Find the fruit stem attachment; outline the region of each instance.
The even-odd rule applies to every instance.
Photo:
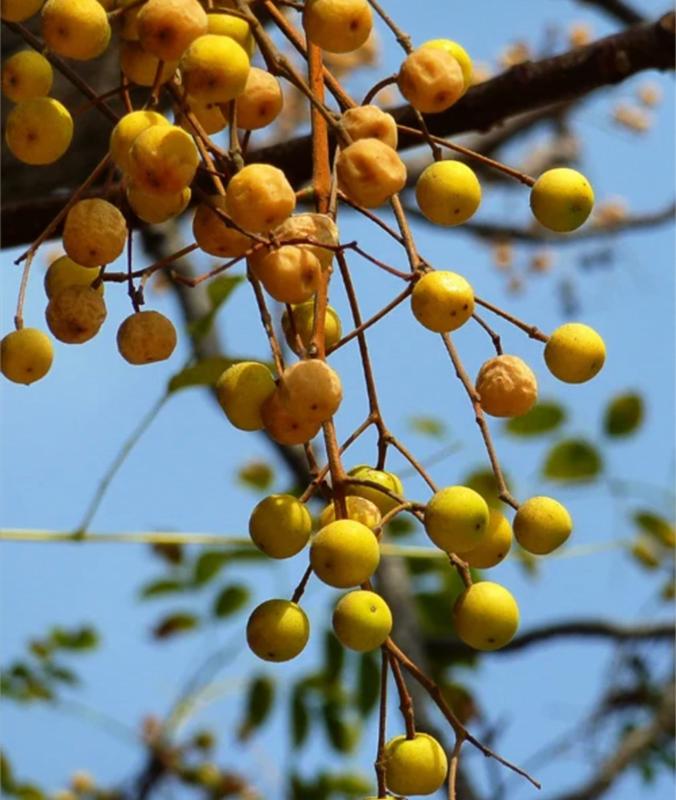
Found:
[[[462,746],[465,740],[465,736],[461,732],[456,732],[456,737],[454,747],[449,759],[448,782],[448,800],[457,800],[457,777],[460,752]]]
[[[28,281],[33,258],[33,253],[30,253],[26,259],[23,269],[18,296],[16,312],[14,319],[15,327],[17,331],[23,329],[23,309]]]

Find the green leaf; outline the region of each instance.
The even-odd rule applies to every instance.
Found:
[[[155,543],[151,545],[152,553],[166,562],[172,565],[177,565],[182,562],[184,553],[182,545],[179,543]]]
[[[222,356],[214,356],[199,360],[183,369],[170,378],[167,390],[169,394],[184,388],[199,386],[215,386],[222,373],[236,361]]]
[[[328,738],[333,748],[340,753],[349,753],[353,748],[358,738],[358,729],[353,726],[348,724],[343,718],[343,706],[331,700],[324,703],[322,707],[322,717]]]
[[[327,682],[337,681],[341,674],[344,665],[345,657],[345,650],[336,637],[332,630],[326,630],[324,638],[324,671]]]
[[[274,470],[270,464],[264,461],[251,461],[240,468],[237,474],[237,478],[239,482],[248,488],[258,491],[263,492],[270,488],[275,476]]]
[[[245,585],[233,584],[222,589],[215,599],[212,611],[213,615],[219,618],[224,618],[233,614],[242,608],[248,601],[251,594]]]
[[[175,612],[163,618],[153,629],[153,636],[157,639],[165,639],[193,630],[199,626],[199,620],[194,614],[186,612]]]
[[[676,547],[676,528],[673,523],[662,517],[648,511],[638,511],[632,516],[637,526],[657,540],[666,547]]]
[[[139,596],[144,599],[158,596],[183,591],[184,585],[181,581],[173,579],[157,579],[146,584],[140,589]]]
[[[356,695],[356,706],[364,717],[371,712],[378,702],[380,694],[380,669],[376,655],[373,652],[363,653],[360,657],[358,671],[358,679]]]
[[[14,780],[11,766],[9,761],[5,755],[4,752],[0,751],[0,788],[4,792],[11,794],[14,787]]]
[[[44,800],[45,796],[44,792],[34,784],[24,783],[25,784],[15,785],[13,793],[15,797],[19,798],[21,800]]]
[[[245,719],[240,727],[239,736],[240,740],[245,740],[253,731],[264,723],[272,710],[275,694],[275,683],[270,677],[262,675],[255,678],[249,683],[246,705]]]
[[[291,695],[291,733],[293,745],[299,748],[305,741],[309,731],[310,720],[307,702],[307,687],[301,682],[295,685]]]
[[[244,280],[243,276],[223,275],[212,280],[207,286],[207,290],[212,308],[204,316],[188,325],[188,331],[195,342],[198,342],[206,336],[210,331],[216,316],[219,309],[228,298],[237,286]]]
[[[644,419],[644,405],[642,396],[634,392],[628,392],[617,396],[611,400],[606,408],[603,423],[604,431],[608,436],[617,437],[630,435],[638,429]]]
[[[534,436],[549,432],[557,428],[566,418],[565,409],[559,404],[552,402],[541,402],[532,408],[529,412],[522,416],[509,419],[505,424],[505,431],[517,436]]]
[[[415,531],[417,527],[414,521],[410,516],[402,514],[393,518],[387,525],[387,534],[397,538],[409,535]]]
[[[472,489],[481,495],[490,508],[502,508],[502,502],[498,497],[499,492],[497,483],[494,473],[489,469],[478,469],[467,475],[462,484]],[[506,476],[504,476],[509,489],[510,483]]]
[[[63,666],[52,663],[47,663],[44,667],[45,673],[55,680],[72,685],[76,685],[80,682],[77,676],[72,670]]]
[[[344,797],[362,797],[370,791],[372,787],[371,781],[358,774],[350,773],[336,773],[328,776],[328,782],[330,791],[341,795]]]
[[[216,576],[229,560],[228,553],[221,551],[206,551],[201,553],[194,564],[193,575],[193,583],[197,586],[202,586]]]
[[[409,419],[409,426],[414,432],[434,438],[441,438],[447,433],[447,425],[440,418],[425,416],[414,416]]]
[[[551,480],[564,481],[580,481],[592,479],[602,471],[603,467],[601,455],[595,446],[582,439],[563,440],[552,447],[547,456],[543,469],[543,475]]]
[[[87,626],[77,629],[69,630],[59,627],[54,627],[50,633],[50,638],[52,642],[56,647],[69,650],[84,650],[93,649],[97,647],[99,643],[99,637],[97,632],[94,628]]]

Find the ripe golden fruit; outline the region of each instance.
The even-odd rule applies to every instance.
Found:
[[[129,174],[138,188],[152,194],[175,193],[190,185],[196,172],[199,161],[197,149],[190,135],[182,129],[174,125],[155,125],[145,129],[135,138],[129,152]]]
[[[406,167],[396,151],[378,139],[367,138],[357,140],[341,151],[337,160],[337,172],[339,187],[352,201],[367,208],[378,207],[404,188],[406,181]]]
[[[341,122],[346,132],[353,142],[361,139],[370,138],[377,139],[396,151],[398,140],[398,132],[396,122],[393,116],[381,110],[378,106],[371,105],[353,107],[346,110],[341,117]]]
[[[228,122],[226,108],[215,103],[205,103],[189,95],[186,99],[189,112],[197,121],[206,134],[210,135],[219,132],[227,126]],[[179,110],[176,114],[174,121],[191,135],[195,129],[190,117]]]
[[[463,223],[473,216],[481,203],[481,186],[473,170],[461,162],[453,160],[434,161],[423,171],[416,184],[416,197],[419,208],[425,217],[432,222],[444,226],[455,226]]]
[[[53,335],[62,342],[70,344],[79,344],[88,341],[97,334],[105,319],[107,313],[104,301],[100,293],[90,287],[81,285],[74,285],[65,288],[53,297],[48,303],[45,314],[48,326]]]
[[[572,532],[573,522],[566,508],[561,504],[552,498],[539,496],[528,499],[518,509],[513,522],[514,534],[520,545],[529,552],[538,555],[545,555],[556,549],[566,541]]]
[[[243,255],[254,243],[252,239],[230,226],[213,210],[213,206],[225,212],[226,204],[225,196],[215,195],[210,197],[210,203],[203,202],[197,207],[193,221],[193,234],[197,243],[202,250],[212,255],[228,258],[234,258]]]
[[[317,289],[321,272],[320,263],[313,253],[306,249],[292,245],[284,245],[269,252],[261,251],[249,259],[249,265],[253,273],[262,283],[269,294],[276,300],[283,303],[301,303],[313,296]]]
[[[530,203],[533,214],[544,227],[556,232],[570,232],[580,227],[588,218],[592,210],[594,202],[593,188],[582,174],[569,168],[555,168],[545,172],[537,179],[531,190]]]
[[[453,620],[456,633],[463,642],[476,650],[487,651],[499,649],[509,643],[518,629],[519,621],[519,611],[517,603],[509,591],[502,586],[493,582],[484,581],[474,584],[465,590],[456,601],[453,611]]]
[[[50,369],[53,359],[53,347],[50,339],[43,331],[33,328],[23,328],[5,335],[0,342],[0,369],[5,377],[13,382],[28,385],[44,377]]]
[[[286,494],[275,494],[267,497],[257,504],[249,519],[249,534],[256,547],[271,558],[284,559],[295,555],[303,549],[309,540],[312,528],[312,519],[305,505],[292,495]]]
[[[291,315],[285,310],[281,319],[282,328],[289,347],[298,355],[302,355],[302,351],[297,342],[296,334],[305,349],[310,346],[314,327],[314,300],[310,300],[303,303],[293,305],[291,309]],[[327,305],[325,316],[325,345],[328,350],[340,340],[342,333],[342,329],[340,319],[335,309]]]
[[[281,444],[290,445],[299,445],[308,442],[316,436],[321,427],[321,423],[306,419],[292,413],[281,398],[278,390],[272,393],[264,402],[261,408],[261,418],[266,430],[273,440]]]
[[[50,50],[61,56],[77,60],[90,60],[102,54],[109,44],[111,31],[106,12],[96,0],[46,0],[41,12],[42,34],[45,43]]]
[[[556,329],[550,337],[545,347],[544,356],[546,364],[552,374],[560,380],[569,383],[581,383],[590,380],[601,370],[605,362],[606,354],[605,344],[602,338],[592,327],[579,323],[567,323]]]
[[[308,40],[330,53],[344,53],[353,51],[366,42],[371,31],[373,23],[371,10],[367,0],[306,0],[303,9],[303,23]]]
[[[464,93],[465,83],[461,67],[457,60],[445,50],[431,47],[421,47],[406,57],[402,65],[398,77],[398,85],[402,94],[415,109],[424,113],[438,113],[451,107]]]
[[[77,201],[71,208],[66,217],[63,234],[63,245],[68,256],[77,263],[86,267],[95,267],[111,263],[123,252],[128,232],[126,222],[118,208],[104,200],[95,198]]]
[[[153,363],[168,359],[175,349],[177,338],[175,327],[169,319],[157,311],[151,310],[147,310],[133,313],[123,321],[117,332],[117,342],[118,350],[125,360],[134,365],[139,365]]]
[[[59,101],[46,97],[37,97],[17,104],[7,116],[5,138],[8,148],[18,160],[31,165],[43,165],[52,163],[60,158],[66,151],[70,145],[73,133],[73,120],[67,109]]]
[[[206,34],[194,40],[186,50],[180,60],[180,67],[184,86],[190,95],[205,103],[225,103],[241,95],[245,87],[250,68],[249,57],[243,48],[232,38],[215,34]]]
[[[51,65],[45,57],[33,50],[23,50],[15,53],[5,60],[2,65],[2,93],[13,102],[19,102],[48,95],[51,89],[53,80],[53,73]]]
[[[191,189],[187,187],[175,193],[158,195],[145,192],[139,189],[133,184],[129,184],[126,189],[126,196],[130,207],[141,220],[151,224],[158,224],[180,215],[187,207],[191,198]]]
[[[464,277],[454,272],[439,270],[426,273],[415,285],[411,297],[412,311],[416,319],[425,327],[437,333],[450,332],[459,328],[470,318],[474,310],[474,294],[471,286]]]
[[[506,517],[500,512],[494,509],[489,509],[489,519],[485,533],[480,543],[469,551],[460,553],[460,557],[468,563],[470,567],[485,569],[491,568],[502,562],[511,549],[512,539],[512,528]]]
[[[91,287],[93,282],[99,277],[99,270],[79,265],[67,256],[62,256],[51,263],[45,274],[44,284],[47,297],[51,299],[63,289],[73,285],[79,285]],[[104,292],[104,285],[102,281],[96,289],[102,296]]]
[[[464,86],[463,94],[473,84],[473,66],[471,58],[465,49],[458,43],[449,39],[435,39],[424,42],[420,48],[428,47],[432,47],[444,50],[457,60],[461,68],[463,74]]]
[[[350,495],[345,498],[346,502],[347,518],[354,521],[359,522],[374,531],[381,524],[382,516],[378,507],[368,499],[354,495]],[[322,511],[319,516],[318,523],[321,528],[336,520],[336,510],[334,502],[330,502]]]
[[[340,405],[343,395],[341,382],[337,373],[325,362],[318,359],[310,359],[298,362],[286,369],[281,377],[279,390],[280,398],[291,414],[309,422],[322,423],[331,418]]]
[[[242,129],[251,130],[261,129],[272,123],[282,111],[283,105],[283,94],[279,81],[270,73],[262,69],[251,67],[243,91],[237,98],[237,126]]]
[[[403,735],[394,738],[385,745],[385,767],[387,788],[399,795],[418,795],[433,794],[443,785],[448,769],[447,757],[442,747],[436,739],[425,733],[416,733],[412,740]]]
[[[325,583],[336,588],[347,588],[360,585],[370,579],[377,567],[380,559],[380,551],[378,542],[372,530],[358,522],[350,520],[337,520],[322,528],[313,539],[310,548],[310,563],[315,573]]]
[[[297,239],[308,239],[330,247],[338,246],[339,242],[338,230],[335,222],[328,214],[316,213],[302,213],[288,217],[279,227],[274,230],[274,237],[281,243],[285,243],[291,240],[295,245],[311,252],[318,258],[322,269],[328,269],[333,261],[334,251],[320,245],[304,244],[298,244]]]
[[[130,159],[129,152],[132,144],[138,135],[149,127],[157,125],[166,127],[170,124],[162,114],[149,110],[137,110],[126,114],[118,121],[111,132],[109,148],[111,156],[116,165],[124,172],[128,172],[130,167]]]
[[[522,359],[512,355],[499,355],[484,362],[477,376],[475,387],[480,398],[481,406],[486,413],[498,417],[516,417],[527,413],[536,402],[538,390],[535,376],[530,368]]]
[[[303,650],[309,638],[309,622],[305,613],[296,603],[283,599],[273,599],[263,603],[254,610],[248,620],[246,632],[247,642],[251,650],[260,658],[267,661],[280,662],[291,660]]]
[[[439,548],[449,553],[468,551],[482,543],[485,536],[489,517],[488,507],[483,497],[473,490],[464,486],[450,486],[437,491],[426,505],[424,517],[424,526],[429,537]]]
[[[120,46],[120,65],[123,73],[131,82],[141,86],[149,87],[154,84],[160,60],[146,50],[136,41],[123,41]],[[164,84],[172,78],[176,71],[179,62],[174,60],[163,62],[160,78],[160,84]]]
[[[224,371],[217,382],[216,389],[218,400],[231,424],[242,430],[252,431],[262,429],[264,425],[261,415],[262,404],[275,392],[275,383],[271,372],[265,364],[249,361],[245,361],[233,365]]]
[[[121,13],[121,19],[120,36],[122,40],[138,42],[139,38],[138,27],[138,14],[141,8],[136,6]],[[125,8],[135,0],[117,0],[116,6],[120,9]]]
[[[380,485],[403,499],[404,491],[401,481],[395,473],[375,469],[365,465],[359,465],[348,471],[348,476]],[[359,496],[371,501],[379,510],[382,515],[393,509],[398,505],[398,501],[386,494],[373,487],[349,483],[346,490],[350,496]]]
[[[293,212],[296,204],[295,194],[282,170],[267,164],[251,164],[246,166],[233,177],[227,188],[226,210],[235,222],[244,229],[256,233],[269,231],[278,226]]]
[[[197,0],[149,0],[140,9],[137,16],[137,26],[140,43],[147,52],[164,61],[177,61],[193,40],[207,32],[207,15]]]
[[[45,0],[1,0],[0,7],[0,18],[7,21],[14,22],[22,22],[28,19],[39,11],[44,1]]]
[[[255,48],[255,41],[249,23],[245,20],[226,13],[214,13],[208,15],[208,33],[231,37],[245,50],[250,60],[253,55]]]
[[[391,612],[385,600],[373,591],[357,590],[344,595],[338,602],[334,610],[332,621],[335,634],[343,646],[361,652],[367,652],[379,647],[383,644],[390,634],[393,622]]]

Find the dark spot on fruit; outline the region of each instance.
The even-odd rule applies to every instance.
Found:
[[[352,19],[349,24],[349,28],[351,31],[355,31],[359,29],[360,25],[359,20],[357,19]]]
[[[490,637],[486,640],[490,643],[495,643],[495,638],[491,637]]]
[[[468,305],[466,302],[463,306],[463,310],[467,310],[468,309]]]
[[[456,311],[454,310],[450,312],[452,317],[456,316]]]
[[[459,208],[455,208],[457,209],[454,209],[454,214],[456,215],[460,213],[460,209]]]
[[[370,609],[371,612],[375,613],[376,611],[377,610],[375,606],[371,606]]]

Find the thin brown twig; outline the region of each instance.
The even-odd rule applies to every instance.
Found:
[[[406,734],[407,739],[411,739],[415,738],[416,732],[414,710],[411,696],[402,673],[399,662],[390,651],[390,664],[395,680],[400,701],[400,709],[405,722]]]
[[[387,684],[388,662],[388,654],[386,649],[382,646],[381,651],[380,699],[379,700],[379,723],[376,760],[374,765],[377,781],[378,797],[383,799],[386,795],[386,767],[385,754],[386,732],[387,708]]]
[[[475,302],[480,305],[499,316],[505,319],[526,333],[531,338],[545,343],[549,340],[548,336],[535,326],[524,322],[513,315],[505,311],[499,307],[487,301],[475,296]]]

